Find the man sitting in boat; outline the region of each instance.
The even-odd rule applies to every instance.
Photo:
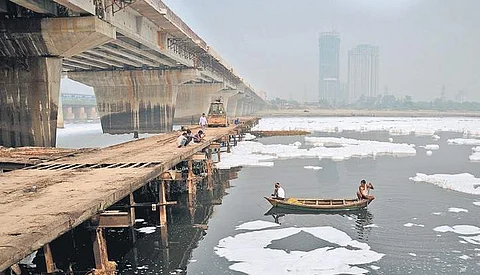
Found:
[[[285,192],[283,188],[281,187],[279,182],[278,182],[276,183],[275,184],[274,194],[273,192],[272,196],[273,198],[284,200],[285,198]]]
[[[375,199],[376,198],[372,195],[369,195],[369,191],[370,189],[374,189],[373,185],[370,183],[367,184],[365,180],[363,178],[360,183],[359,189],[357,192],[357,197],[359,200],[366,199],[371,201]]]

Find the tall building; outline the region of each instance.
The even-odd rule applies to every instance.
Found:
[[[339,76],[339,55],[340,37],[338,33],[334,32],[325,32],[320,34],[319,41],[319,101],[324,102],[333,103],[337,101],[337,96],[339,84],[338,82]]]
[[[379,50],[377,46],[367,45],[359,45],[349,51],[348,60],[348,102],[353,103],[359,99],[362,95],[366,97],[374,97],[378,95],[379,71]]]

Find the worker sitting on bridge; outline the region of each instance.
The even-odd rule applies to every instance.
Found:
[[[200,143],[203,139],[205,135],[203,131],[201,130],[199,130],[193,137],[193,142],[196,143]]]
[[[180,148],[184,146],[185,146],[185,145],[187,141],[187,133],[185,132],[183,133],[178,137],[176,141],[177,143],[177,147]]]
[[[191,142],[194,137],[194,135],[192,135],[192,133],[190,129],[187,129],[186,134],[186,139],[187,139],[184,145],[185,146],[186,146]]]

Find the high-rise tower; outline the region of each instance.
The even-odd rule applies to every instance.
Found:
[[[338,33],[334,32],[325,32],[320,34],[319,41],[319,99],[320,103],[325,102],[332,103],[338,101],[337,96],[339,88],[339,55],[340,37]]]
[[[359,45],[349,51],[348,60],[348,102],[352,103],[358,100],[362,95],[366,97],[375,97],[378,93],[379,71],[378,67],[379,59],[379,50],[377,46],[368,45]]]

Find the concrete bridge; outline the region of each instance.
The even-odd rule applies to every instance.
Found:
[[[207,111],[210,101],[221,96],[231,117],[247,115],[264,107],[264,99],[237,74],[229,64],[225,61],[160,0],[0,0],[0,144],[4,146],[55,146],[55,141],[61,72],[68,74],[69,78],[93,87],[97,101],[97,106],[104,133],[156,133],[172,131],[173,117],[190,119]]]

